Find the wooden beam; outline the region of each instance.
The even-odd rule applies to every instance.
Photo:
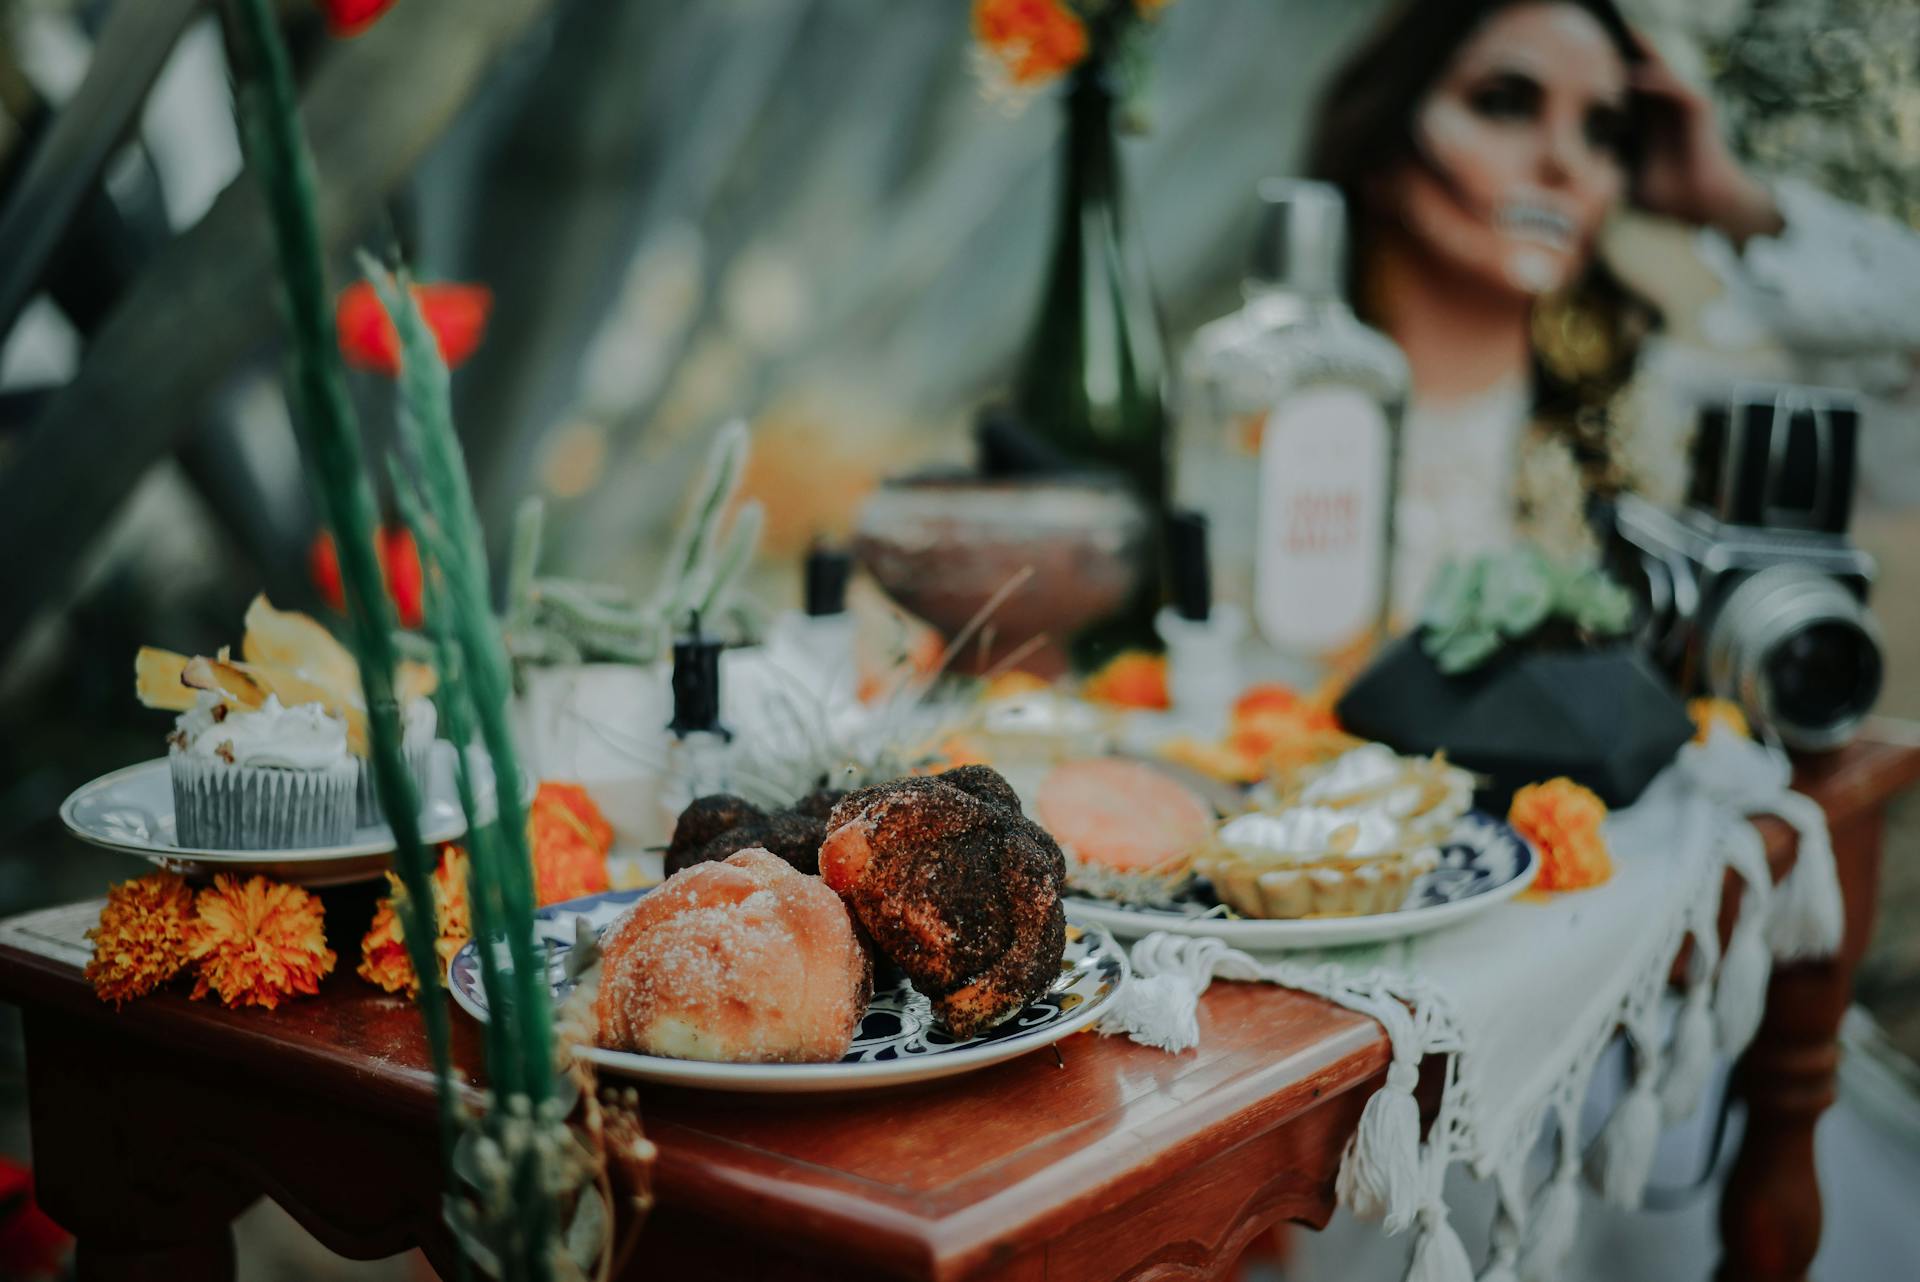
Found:
[[[244,174],[221,195],[204,219],[161,251],[95,337],[80,372],[56,397],[0,478],[0,546],[12,549],[0,562],[0,656],[7,654],[36,610],[64,593],[79,557],[145,471],[201,419],[209,398],[243,357],[277,334],[280,326],[269,232],[251,175]],[[464,0],[396,6],[371,32],[334,48],[309,85],[304,110],[321,180],[321,231],[331,249],[359,230],[377,203],[403,181],[480,85],[499,54],[514,43],[554,0]]]
[[[8,333],[37,286],[47,262],[112,152],[127,136],[152,85],[184,29],[205,5],[205,0],[120,0],[106,20],[79,91],[55,114],[53,122],[31,154],[16,190],[0,211],[0,296],[0,339]]]

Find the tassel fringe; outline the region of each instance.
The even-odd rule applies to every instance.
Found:
[[[1508,1182],[1503,1178],[1500,1210],[1496,1214],[1490,1234],[1491,1246],[1489,1262],[1479,1275],[1479,1282],[1519,1282],[1517,1270],[1522,1238],[1520,1230],[1509,1210],[1508,1194],[1509,1190]]]
[[[1474,1271],[1463,1244],[1450,1222],[1444,1204],[1432,1204],[1420,1213],[1421,1232],[1405,1282],[1474,1282]]]
[[[1133,976],[1121,989],[1108,1013],[1101,1018],[1098,1028],[1102,1033],[1123,1033],[1138,1043],[1177,1053],[1196,1047],[1199,1040],[1197,1016],[1198,993],[1184,977],[1175,973],[1149,976]]]
[[[1800,841],[1794,869],[1775,891],[1767,934],[1775,959],[1783,961],[1833,956],[1841,947],[1845,926],[1844,903],[1832,854],[1830,835],[1825,816],[1816,802],[1799,794],[1787,793],[1774,800],[1771,809],[1795,828]]]
[[[1629,1210],[1638,1208],[1651,1175],[1660,1124],[1660,1110],[1656,1090],[1658,1075],[1650,1063],[1640,1066],[1634,1084],[1600,1136],[1592,1158],[1591,1178],[1604,1200],[1611,1205]]]
[[[1710,1008],[1707,984],[1703,979],[1688,993],[1676,1024],[1666,1072],[1660,1087],[1661,1114],[1668,1123],[1677,1122],[1692,1114],[1698,1106],[1712,1072],[1716,1047],[1713,1014]]]
[[[1418,1211],[1420,1188],[1420,1122],[1418,1105],[1413,1093],[1419,1079],[1415,1065],[1397,1058],[1388,1070],[1386,1083],[1366,1103],[1358,1129],[1346,1148],[1337,1181],[1338,1200],[1360,1218],[1382,1218],[1388,1233],[1399,1233],[1411,1225]]]
[[[1718,942],[1711,925],[1697,921],[1692,933],[1693,948],[1684,999],[1675,1024],[1659,1095],[1663,1120],[1674,1123],[1694,1113],[1713,1071],[1716,1046],[1714,1014],[1712,1007],[1714,973],[1719,963]]]
[[[1560,1276],[1563,1263],[1571,1251],[1578,1225],[1579,1202],[1578,1167],[1574,1162],[1565,1159],[1537,1198],[1530,1218],[1528,1237],[1521,1254],[1518,1275],[1526,1282],[1552,1282]]]

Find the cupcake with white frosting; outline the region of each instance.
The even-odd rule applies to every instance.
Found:
[[[437,712],[432,700],[422,694],[403,700],[401,708],[402,748],[408,770],[414,781],[417,796],[424,799],[427,790],[432,748],[437,732]],[[385,812],[379,797],[375,772],[367,755],[356,755],[358,770],[355,794],[355,822],[359,827],[387,822]]]
[[[1255,812],[1231,819],[1216,831],[1212,847],[1195,861],[1196,870],[1208,879],[1220,901],[1245,917],[1272,919],[1373,914],[1394,911],[1402,905],[1419,877],[1437,865],[1437,851],[1387,815],[1373,811],[1303,805],[1276,812]]]
[[[284,706],[276,694],[267,694],[257,706],[247,706],[221,690],[202,690],[178,719],[169,740],[177,840],[181,846],[204,849],[294,849],[340,845],[350,841],[355,824],[355,793],[360,767],[347,748],[347,723],[318,702]]]

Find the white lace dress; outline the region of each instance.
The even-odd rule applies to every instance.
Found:
[[[1779,236],[1751,240],[1739,251],[1717,233],[1701,231],[1695,251],[1719,279],[1722,292],[1701,310],[1698,340],[1650,342],[1627,398],[1629,438],[1623,446],[1634,485],[1656,499],[1672,501],[1684,486],[1685,444],[1694,404],[1739,379],[1764,378],[1848,389],[1860,396],[1863,422],[1860,475],[1868,499],[1893,505],[1920,505],[1920,234],[1799,183],[1781,182],[1774,191],[1786,225]],[[1516,536],[1515,495],[1524,493],[1536,514],[1527,532],[1564,554],[1587,546],[1577,471],[1564,446],[1529,438],[1531,388],[1516,379],[1463,399],[1440,403],[1416,399],[1405,420],[1396,535],[1395,608],[1401,619],[1416,619],[1427,588],[1446,562],[1504,546]]]

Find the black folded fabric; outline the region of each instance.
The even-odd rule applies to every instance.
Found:
[[[1639,651],[1626,644],[1591,650],[1508,650],[1474,671],[1457,676],[1444,676],[1420,647],[1415,635],[1391,643],[1348,691],[1336,709],[1342,725],[1351,733],[1384,743],[1402,753],[1423,755],[1443,750],[1450,760],[1491,780],[1477,801],[1495,813],[1504,813],[1515,790],[1527,784],[1564,775],[1594,790],[1611,808],[1630,805],[1694,732],[1682,700]]]

